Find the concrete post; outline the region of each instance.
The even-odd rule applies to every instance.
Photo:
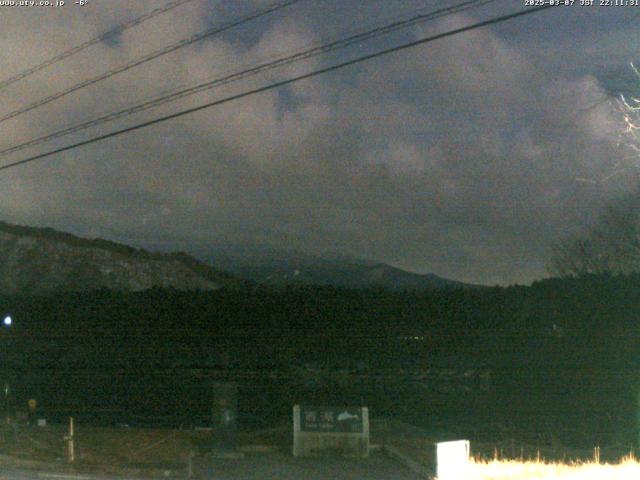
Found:
[[[300,405],[294,405],[293,410],[293,437],[294,435],[293,444],[293,456],[296,457],[302,454],[300,442],[301,442],[300,434],[301,430],[301,409]]]
[[[73,417],[69,417],[69,434],[67,438],[68,440],[68,460],[71,464],[75,461],[75,457],[74,434],[74,421]]]
[[[370,453],[370,431],[369,416],[369,412],[368,407],[362,407],[363,425],[363,431],[362,435],[363,443],[363,450],[360,454],[364,457],[368,457]]]

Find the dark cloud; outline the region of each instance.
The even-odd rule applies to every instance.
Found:
[[[600,59],[611,49],[613,64],[588,66],[590,52],[575,48],[569,39],[577,25],[539,39],[539,50],[521,39],[533,35],[524,29],[543,30],[548,18],[530,16],[515,26],[478,30],[335,73],[295,84],[282,92],[271,91],[3,173],[2,217],[17,223],[55,226],[78,233],[167,248],[200,249],[208,243],[255,243],[315,251],[329,251],[382,260],[410,269],[478,283],[528,282],[543,275],[550,243],[590,220],[607,202],[631,186],[630,175],[609,177],[620,165],[621,116],[611,105],[611,84],[603,81],[602,71],[623,68],[619,47],[592,28],[601,42],[591,55]],[[321,25],[310,20],[322,13],[306,5],[305,15],[293,11],[263,24],[249,37],[226,35],[186,49],[1,125],[5,146],[185,84],[192,84],[270,56],[317,42],[329,33],[339,12],[335,5]],[[3,113],[204,28],[215,20],[238,12],[217,11],[214,3],[201,0],[173,15],[168,15],[40,73],[18,87],[1,91]],[[24,43],[25,27],[45,14],[39,11],[1,12],[0,30],[5,47],[0,52],[5,76],[151,8],[153,2],[96,2],[89,8],[48,15],[45,28]],[[324,60],[316,60],[181,101],[181,109],[319,66]],[[415,37],[469,24],[474,18],[459,15],[410,32]],[[178,108],[173,104],[117,124],[123,126]],[[395,17],[392,5],[376,2],[375,19]],[[345,2],[341,8],[360,12],[361,5]],[[92,133],[107,132],[116,125],[97,128]]]

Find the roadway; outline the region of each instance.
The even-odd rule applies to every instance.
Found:
[[[415,480],[420,477],[402,465],[381,453],[377,453],[366,459],[347,459],[336,456],[329,456],[317,458],[295,458],[283,451],[269,454],[253,454],[241,459],[213,459],[195,464],[192,479],[197,480],[261,480],[275,478],[282,480]],[[61,473],[0,468],[0,480],[136,480],[141,477],[126,476]],[[186,473],[181,477],[167,477],[187,479]]]

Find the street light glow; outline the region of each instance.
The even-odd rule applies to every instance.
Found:
[[[12,324],[12,320],[11,316],[6,316],[4,319],[4,325],[9,326]]]

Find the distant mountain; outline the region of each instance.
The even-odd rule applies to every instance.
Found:
[[[213,253],[201,256],[212,265],[242,278],[263,284],[276,286],[295,285],[329,285],[353,288],[379,287],[394,290],[411,290],[472,287],[472,285],[440,277],[434,274],[416,274],[382,263],[356,259],[344,256],[326,256],[309,254],[293,250],[281,250],[264,247],[243,246],[245,247],[220,247]]]
[[[329,285],[356,288],[381,287],[396,290],[432,289],[469,286],[463,283],[443,278],[433,274],[422,275],[409,272],[384,264],[345,263],[338,265],[328,262],[325,264],[300,264],[293,268],[281,266],[246,267],[242,269],[231,270],[238,276],[261,283],[274,285],[303,284]]]
[[[47,228],[36,228],[13,225],[0,221],[0,294],[42,294],[66,291],[89,291],[103,288],[126,291],[138,291],[155,287],[172,288],[180,290],[213,290],[239,281],[230,275],[220,272],[184,253],[154,253],[102,239],[86,239]]]

